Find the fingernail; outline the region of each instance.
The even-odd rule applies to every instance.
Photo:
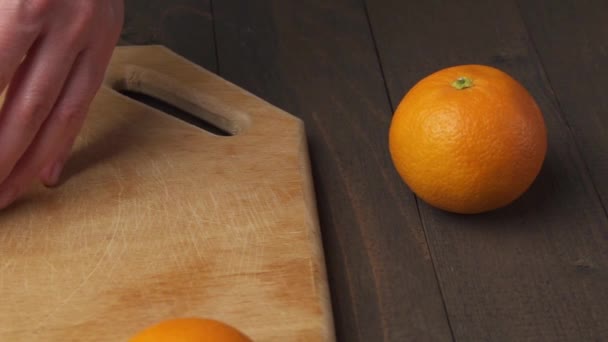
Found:
[[[0,209],[3,209],[10,205],[14,200],[17,194],[17,193],[16,189],[12,188],[8,188],[10,189],[5,189],[1,190],[0,195]]]
[[[63,167],[63,163],[62,162],[58,162],[56,163],[55,163],[51,171],[50,178],[49,180],[52,186],[58,183],[60,178]]]

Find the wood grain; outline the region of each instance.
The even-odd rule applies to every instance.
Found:
[[[597,190],[601,197],[605,209],[608,208],[608,145],[608,100],[605,95],[606,84],[608,84],[608,73],[605,68],[608,58],[608,27],[605,14],[608,13],[608,2],[599,1],[561,2],[534,0],[536,1],[520,1],[519,5],[527,26],[547,75],[551,88],[555,92],[563,118],[573,133],[577,144],[584,158]]]
[[[139,330],[163,319],[193,316],[215,318],[237,327],[257,341],[332,341],[334,336],[329,296],[304,131],[302,121],[165,49],[164,47],[122,47],[115,52],[104,85],[96,97],[67,169],[68,179],[59,189],[35,187],[25,199],[0,214],[0,341],[123,341]],[[144,93],[162,99],[235,135],[230,137],[218,137],[118,94],[121,89]]]
[[[387,136],[390,110],[364,9],[360,1],[247,1],[225,0],[214,3],[218,53],[221,75],[303,119],[307,126],[320,212],[320,217],[328,263],[328,268],[339,341],[366,341],[443,340],[450,339],[449,330],[414,199],[407,191],[392,168],[387,148]]]
[[[608,316],[608,273],[608,221],[593,184],[547,80],[516,5],[512,2],[478,2],[474,4],[450,1],[411,2],[384,0],[370,1],[367,5],[392,103],[396,105],[407,90],[425,75],[444,67],[458,64],[477,63],[493,65],[506,71],[522,82],[538,101],[544,113],[549,132],[549,152],[541,174],[530,191],[510,207],[485,215],[467,216],[446,214],[421,203],[420,209],[455,340],[472,341],[488,340],[497,341],[559,341],[604,340],[608,338],[605,321]],[[554,57],[555,69],[560,59]],[[579,81],[578,87],[589,89]],[[529,20],[539,21],[539,17],[535,16]],[[581,96],[578,101],[590,98]]]

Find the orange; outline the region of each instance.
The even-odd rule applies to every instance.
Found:
[[[389,131],[389,148],[392,160],[401,178],[417,196],[432,206],[451,212],[469,214],[485,212],[506,206],[525,193],[537,177],[545,158],[547,147],[547,135],[543,116],[536,102],[527,90],[517,81],[506,73],[493,67],[478,65],[463,65],[442,69],[422,79],[410,89],[400,102],[393,116]]]
[[[175,318],[177,319],[166,320],[151,326],[141,331],[131,338],[128,342],[251,342],[252,340],[233,327],[221,322],[215,320],[199,318]]]

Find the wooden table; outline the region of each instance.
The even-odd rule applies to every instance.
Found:
[[[535,0],[485,2],[380,0],[216,0],[128,0],[122,44],[161,44],[303,119],[307,126],[337,334],[339,341],[525,341],[595,341],[608,340],[608,47],[607,2]],[[543,170],[531,190],[510,207],[484,215],[464,216],[443,213],[418,200],[399,178],[390,161],[387,146],[387,133],[393,110],[405,92],[422,77],[442,67],[467,63],[489,64],[509,72],[530,90],[543,110],[549,132],[549,151]]]

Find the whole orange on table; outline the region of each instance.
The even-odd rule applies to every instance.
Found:
[[[408,91],[396,109],[389,130],[389,148],[393,162],[400,176],[415,194],[430,205],[451,212],[469,214],[485,212],[506,206],[518,198],[531,186],[541,169],[547,150],[547,135],[543,116],[535,100],[521,84],[505,72],[492,67],[481,65],[463,65],[442,69],[422,79]]]
[[[139,332],[130,339],[129,342],[252,342],[252,340],[234,327],[222,322],[215,320],[203,318],[176,318],[163,321],[146,328]]]

